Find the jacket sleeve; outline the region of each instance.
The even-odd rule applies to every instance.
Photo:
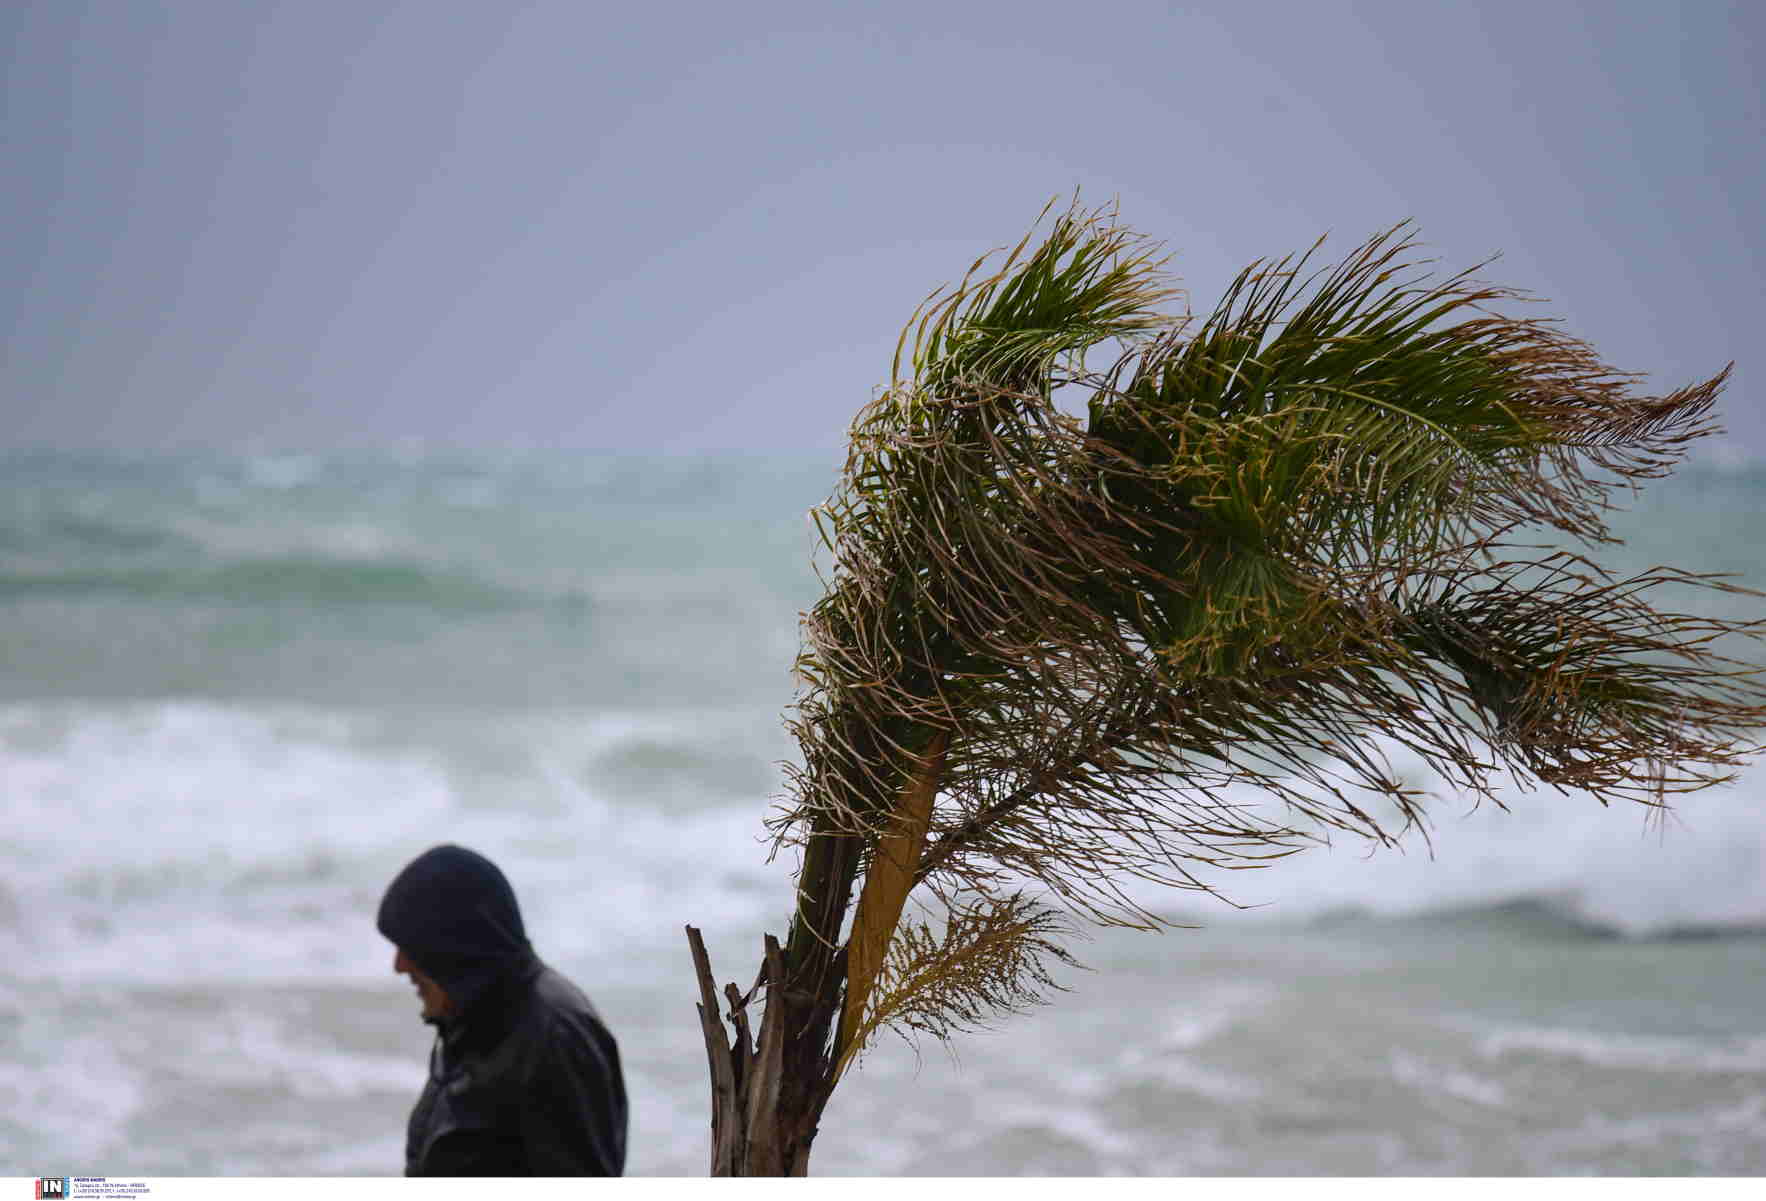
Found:
[[[617,1176],[623,1173],[627,1124],[627,1105],[616,1042],[601,1024],[583,1015],[558,1015],[534,1062],[523,1107],[522,1123],[530,1174],[537,1176]]]

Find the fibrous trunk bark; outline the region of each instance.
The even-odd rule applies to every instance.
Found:
[[[732,982],[724,987],[728,1013],[721,1008],[709,958],[698,929],[686,927],[700,990],[699,1012],[712,1080],[712,1176],[804,1176],[820,1117],[835,1082],[830,1042],[843,997],[845,952],[836,943],[856,875],[860,846],[856,839],[827,832],[809,842],[799,883],[799,909],[786,947],[767,934],[763,962],[754,986],[745,996]],[[766,997],[757,1032],[752,1034],[747,1009],[764,985]]]
[[[815,1023],[800,994],[791,1005],[787,989],[771,983],[788,979],[777,939],[766,935],[765,958],[756,987],[744,996],[734,983],[726,984],[727,1014],[719,1001],[710,963],[699,930],[686,926],[701,996],[698,1008],[709,1062],[712,1099],[711,1176],[806,1176],[810,1150],[831,1085],[818,1038],[813,1059],[804,1062],[804,1017],[825,1030],[828,1020]],[[769,994],[756,1033],[752,1034],[747,1009],[764,983]]]
[[[821,1114],[838,1078],[844,1039],[853,1039],[857,1014],[844,1030],[836,1027],[848,991],[847,950],[838,940],[856,881],[863,843],[823,815],[811,831],[798,881],[797,908],[786,947],[767,934],[763,963],[753,988],[745,995],[732,983],[724,986],[727,1014],[719,1003],[714,975],[699,930],[686,926],[700,992],[699,1013],[712,1079],[712,1176],[804,1176]],[[899,895],[884,898],[878,907],[887,912],[872,931],[866,922],[869,959],[857,990],[868,991],[911,884],[925,838],[925,821],[943,762],[949,734],[939,731],[921,761],[908,772],[899,806],[919,816],[896,820],[899,846],[890,851]],[[752,1032],[747,1009],[764,986],[766,999],[758,1030]],[[923,803],[916,808],[907,802],[917,795]]]

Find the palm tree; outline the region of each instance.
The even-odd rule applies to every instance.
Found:
[[[1500,776],[1651,806],[1722,781],[1755,749],[1766,693],[1724,636],[1759,637],[1761,625],[1665,611],[1651,603],[1662,585],[1734,590],[1720,580],[1666,568],[1618,579],[1587,555],[1612,539],[1604,520],[1616,492],[1666,473],[1701,434],[1727,373],[1654,399],[1549,322],[1500,313],[1523,298],[1460,274],[1437,280],[1416,262],[1407,225],[1380,234],[1331,267],[1311,270],[1312,253],[1248,267],[1205,319],[1168,316],[1158,248],[1103,211],[1070,210],[923,305],[902,335],[891,385],[857,415],[841,485],[816,516],[831,563],[824,596],[805,618],[793,731],[803,752],[772,832],[802,855],[787,941],[768,938],[755,987],[717,992],[699,933],[689,926],[713,1088],[714,1174],[804,1174],[822,1108],[845,1070],[882,1026],[943,1037],[1045,997],[1071,921],[1160,926],[1126,886],[1139,880],[1210,892],[1202,867],[1259,866],[1340,831],[1388,842],[1423,822],[1424,794],[1390,769],[1379,740],[1408,746],[1449,786],[1491,802]],[[1248,781],[1268,802],[1249,806],[1226,792]],[[903,921],[910,893],[927,916]]]

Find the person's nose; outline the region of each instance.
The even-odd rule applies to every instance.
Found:
[[[401,948],[395,948],[395,956],[393,962],[393,972],[400,974],[408,974],[410,965]]]

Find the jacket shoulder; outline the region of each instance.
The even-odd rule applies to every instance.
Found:
[[[585,1019],[605,1032],[605,1025],[599,1012],[585,992],[565,975],[549,967],[543,967],[534,982],[530,998],[533,1015],[542,1025],[553,1026],[560,1021],[570,1024],[580,1023]]]
[[[529,993],[527,1012],[522,1024],[527,1035],[543,1044],[549,1044],[559,1037],[584,1036],[605,1054],[614,1041],[599,1012],[584,991],[566,976],[549,967],[542,966]]]
[[[627,1120],[627,1105],[617,1045],[585,993],[565,976],[543,967],[531,988],[527,1021],[529,1055],[523,1106],[526,1147],[531,1172],[543,1175],[619,1175],[623,1169]]]

